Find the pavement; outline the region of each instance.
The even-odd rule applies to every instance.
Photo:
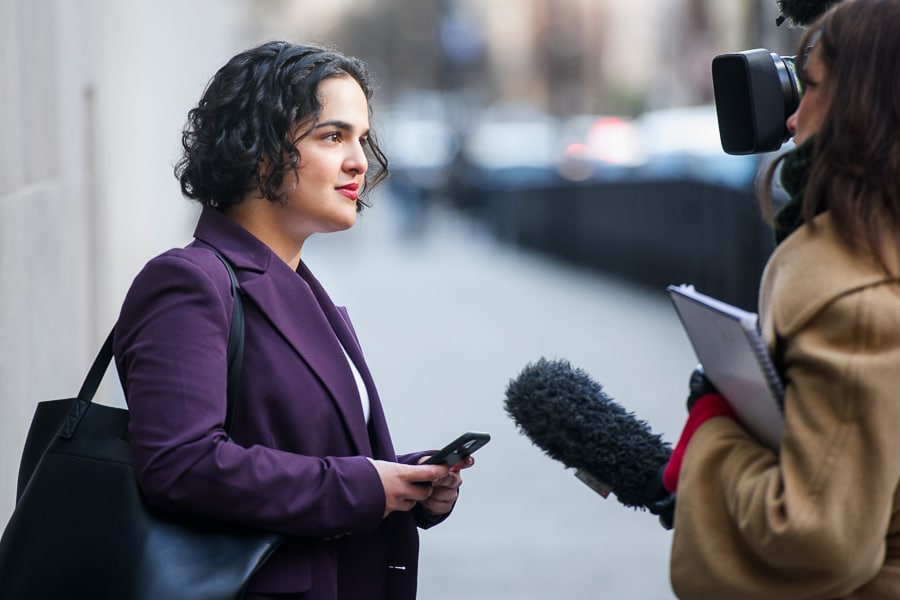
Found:
[[[483,226],[442,206],[429,206],[420,229],[409,230],[398,205],[385,195],[363,213],[353,230],[311,238],[303,257],[337,303],[347,306],[379,389],[398,453],[439,448],[466,430],[489,431],[493,440],[476,454],[476,465],[466,472],[458,506],[447,522],[422,533],[419,596],[422,600],[544,600],[621,599],[664,600],[674,598],[667,575],[671,536],[650,513],[622,507],[612,496],[605,500],[574,477],[573,472],[550,458],[519,431],[503,409],[504,389],[523,367],[541,357],[565,359],[588,372],[615,399],[674,445],[684,421],[688,377],[697,360],[664,291],[643,288],[497,242]]]

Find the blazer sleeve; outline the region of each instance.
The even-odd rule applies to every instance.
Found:
[[[680,479],[671,561],[672,586],[680,599],[722,598],[747,599],[843,597],[872,580],[883,566],[900,473],[900,448],[897,433],[900,422],[900,367],[900,317],[896,310],[896,284],[865,287],[834,300],[783,340],[783,355],[786,368],[785,433],[778,456],[760,445],[738,423],[726,418],[711,419],[698,430],[687,450]]]
[[[136,278],[125,299],[115,333],[116,362],[131,416],[129,432],[138,482],[150,502],[170,510],[239,523],[297,536],[325,537],[377,528],[383,518],[385,498],[378,473],[365,457],[304,456],[257,444],[246,448],[229,440],[223,428],[226,410],[226,353],[232,305],[228,275],[213,253],[199,249],[171,251],[151,261]]]

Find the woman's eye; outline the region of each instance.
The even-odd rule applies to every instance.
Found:
[[[337,142],[341,140],[341,136],[340,132],[335,131],[327,134],[324,139],[325,139],[332,142]]]

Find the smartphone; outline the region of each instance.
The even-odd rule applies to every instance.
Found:
[[[464,460],[470,455],[490,441],[490,435],[482,432],[466,432],[437,452],[421,464],[446,464],[452,467]]]

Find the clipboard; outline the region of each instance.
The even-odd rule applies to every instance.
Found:
[[[669,285],[667,289],[676,311],[707,377],[729,403],[744,426],[765,445],[777,451],[779,447],[784,425],[783,411],[784,388],[761,334],[757,315],[696,291],[692,285]]]

